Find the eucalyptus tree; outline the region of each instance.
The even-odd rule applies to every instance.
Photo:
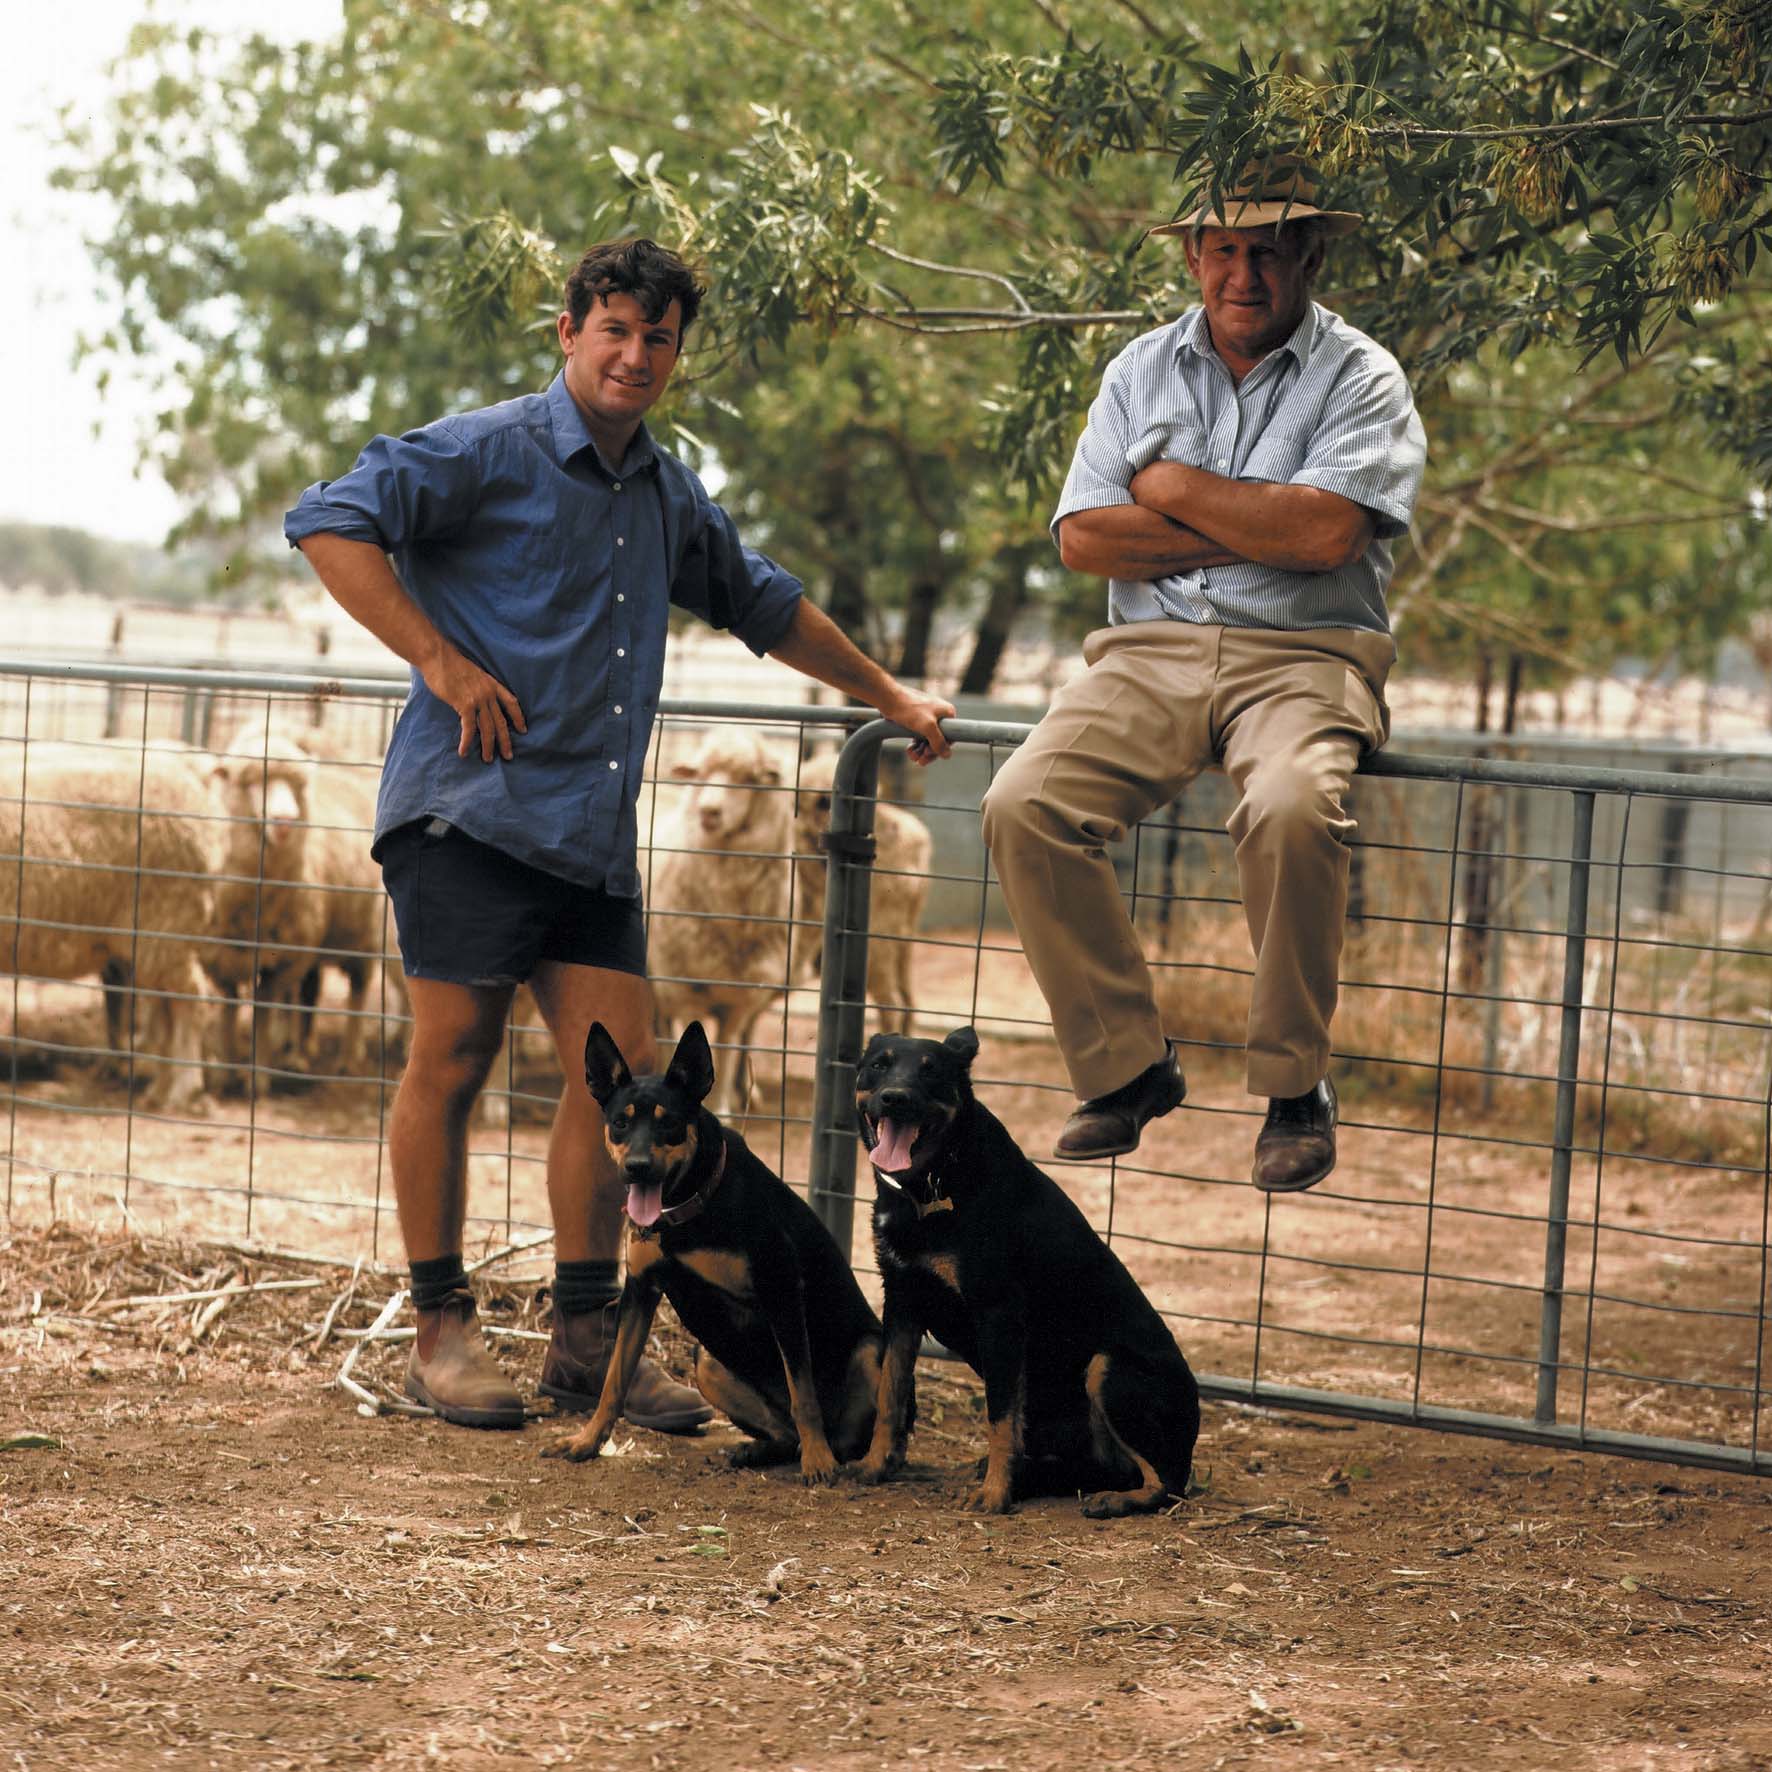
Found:
[[[726,496],[837,603],[905,611],[913,655],[943,608],[986,612],[972,683],[1034,591],[1059,623],[1087,621],[1100,598],[1040,562],[1045,515],[1104,363],[1130,336],[1188,304],[1181,254],[1144,232],[1277,150],[1304,148],[1368,223],[1331,261],[1326,299],[1398,352],[1414,378],[1435,451],[1413,546],[1394,586],[1405,637],[1449,663],[1514,652],[1555,676],[1635,649],[1697,655],[1764,602],[1762,488],[1772,471],[1772,404],[1762,252],[1771,231],[1767,0],[1336,1],[1306,10],[1268,0],[1183,24],[1141,0],[641,0],[591,13],[564,0],[351,0],[340,38],[290,51],[149,27],[136,34],[98,126],[71,138],[68,180],[111,195],[120,224],[94,246],[119,295],[110,345],[160,368],[164,417],[149,446],[188,501],[193,528],[249,524],[337,462],[360,434],[537,385],[552,361],[546,323],[562,262],[584,239],[634,226],[683,244],[711,269],[716,296],[668,420],[724,474]]]

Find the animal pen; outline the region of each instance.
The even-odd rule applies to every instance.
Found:
[[[1044,1157],[1071,1098],[977,835],[979,794],[1026,726],[957,720],[955,757],[925,772],[906,769],[888,728],[854,711],[666,701],[641,797],[642,871],[680,842],[674,764],[713,726],[756,728],[786,763],[776,793],[795,795],[799,761],[841,744],[822,851],[781,850],[782,879],[826,870],[822,920],[786,889],[775,915],[799,927],[752,1036],[746,1138],[815,1205],[872,1284],[870,1251],[854,1245],[854,1198],[871,1187],[854,1135],[849,1085],[873,1012],[914,1008],[918,1033],[978,1027],[980,1094],[1083,1206],[1171,1322],[1210,1396],[1761,1473],[1772,1472],[1766,1367],[1772,1109],[1772,775],[1719,771],[1711,759],[1676,774],[1467,756],[1380,755],[1357,778],[1353,889],[1334,1067],[1343,1102],[1340,1167],[1311,1194],[1276,1201],[1248,1187],[1247,1157],[1259,1114],[1240,1076],[1250,966],[1218,776],[1205,777],[1122,846],[1115,857],[1191,1082],[1187,1106],[1151,1127],[1134,1159],[1068,1168]],[[363,1003],[338,1003],[343,953],[317,941],[299,953],[301,988],[261,1019],[300,1022],[302,1038],[280,1043],[205,985],[187,995],[210,1032],[192,1105],[160,1110],[132,1091],[172,1063],[154,1035],[173,1015],[115,959],[165,929],[102,930],[111,959],[38,977],[22,962],[33,940],[81,933],[77,904],[31,897],[35,821],[93,812],[33,798],[43,758],[80,752],[135,759],[137,794],[106,812],[142,833],[160,811],[146,795],[150,757],[240,758],[281,732],[299,741],[314,776],[372,783],[406,683],[142,667],[0,661],[0,760],[5,770],[0,949],[7,959],[6,1212],[20,1222],[72,1216],[372,1259],[396,1254],[384,1135],[403,1026],[397,968],[382,968]],[[470,1235],[507,1241],[545,1230],[545,1116],[556,1084],[546,1036],[520,998],[488,1120],[474,1129]],[[929,827],[934,858],[922,922],[910,940],[916,981],[912,1004],[868,1003],[871,831],[879,802],[899,804]],[[375,894],[374,886],[313,882],[316,892]]]

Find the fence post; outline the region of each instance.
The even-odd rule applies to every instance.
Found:
[[[809,1201],[847,1258],[852,1248],[856,1135],[853,1108],[855,1071],[861,1054],[866,1007],[867,949],[880,747],[884,738],[901,730],[887,721],[873,721],[857,730],[844,745],[834,770],[830,824],[826,839],[827,875],[809,1175]]]
[[[1565,958],[1561,999],[1562,1008],[1548,1208],[1535,1420],[1544,1425],[1556,1420],[1568,1220],[1580,1061],[1589,888],[1595,801],[1593,791],[1577,791],[1573,797],[1573,823],[1566,917]]]

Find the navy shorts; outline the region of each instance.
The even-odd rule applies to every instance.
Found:
[[[411,822],[388,833],[375,850],[392,904],[403,965],[410,976],[473,986],[514,984],[528,980],[544,960],[646,976],[646,937],[642,901],[616,897],[529,866],[435,818]]]

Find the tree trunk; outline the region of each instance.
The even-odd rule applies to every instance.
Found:
[[[933,574],[917,578],[909,587],[901,656],[898,667],[899,677],[921,680],[927,677],[929,669],[929,651],[934,619],[943,586]]]
[[[868,612],[864,581],[859,571],[845,562],[833,572],[830,582],[828,616],[847,634],[861,642],[864,638]]]
[[[974,649],[959,683],[957,693],[982,696],[989,693],[1006,647],[1015,620],[1025,604],[1027,595],[1027,564],[1012,553],[999,562],[986,605],[980,620]]]

